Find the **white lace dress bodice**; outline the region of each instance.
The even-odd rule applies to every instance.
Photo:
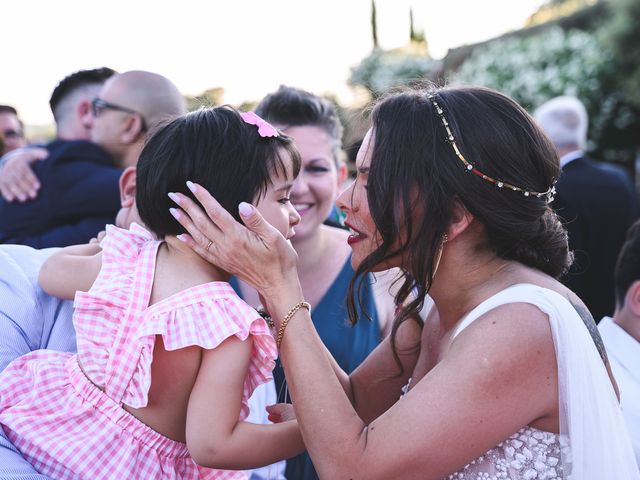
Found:
[[[561,457],[560,435],[543,431],[529,427],[525,427],[457,472],[448,476],[448,480],[526,480],[559,480],[564,479]]]

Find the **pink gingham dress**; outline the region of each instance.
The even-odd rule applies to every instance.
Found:
[[[257,386],[269,380],[277,352],[274,341],[264,320],[236,295],[229,283],[212,282],[184,290],[149,307],[157,250],[161,242],[154,240],[148,231],[135,224],[127,231],[109,225],[103,244],[102,269],[89,292],[77,292],[75,300],[74,324],[77,332],[78,354],[38,350],[17,359],[0,374],[0,421],[8,437],[39,472],[56,479],[178,479],[186,478],[245,479],[244,472],[215,470],[197,466],[190,456],[185,444],[174,441],[154,431],[123,409],[122,404],[137,408],[146,406],[151,379],[151,366],[155,336],[161,334],[167,351],[195,345],[211,350],[233,334],[243,340],[253,334],[253,350],[249,370],[245,380],[240,420],[248,415],[248,398]]]

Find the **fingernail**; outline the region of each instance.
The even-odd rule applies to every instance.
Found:
[[[182,242],[186,243],[186,240],[184,236],[182,235],[184,234],[180,234],[175,237]]]
[[[246,217],[251,215],[253,209],[251,205],[245,202],[241,202],[238,208],[241,215]]]
[[[191,192],[195,193],[196,191],[196,187],[194,183],[190,181],[187,181],[186,184],[188,188],[189,188]]]
[[[176,219],[180,219],[179,218],[180,213],[179,213],[178,209],[172,208],[169,209],[171,215]]]
[[[167,194],[169,198],[177,204],[180,204],[180,200],[179,196],[172,192],[170,192]]]

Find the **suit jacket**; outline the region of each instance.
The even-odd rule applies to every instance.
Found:
[[[106,223],[113,223],[120,207],[119,190],[119,179],[121,170],[113,166],[112,160],[106,152],[97,145],[87,141],[55,140],[46,145],[49,155],[47,159],[34,163],[34,172],[40,180],[42,186],[36,199],[23,203],[15,202],[9,203],[0,198],[0,243],[13,243],[27,245],[37,248],[42,248],[86,243],[105,227]]]
[[[612,316],[615,306],[614,285],[613,281],[615,264],[628,228],[640,215],[640,204],[637,191],[631,180],[623,169],[611,164],[600,163],[586,157],[582,157],[572,161],[564,167],[556,186],[557,192],[552,206],[561,217],[568,232],[569,246],[574,253],[575,258],[569,272],[562,280],[570,288],[584,301],[596,321],[605,316]]]

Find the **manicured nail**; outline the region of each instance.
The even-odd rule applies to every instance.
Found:
[[[172,192],[169,192],[168,195],[169,198],[177,204],[179,205],[180,204],[180,200],[179,196]]]
[[[171,215],[176,219],[179,219],[180,214],[178,210],[179,209],[171,208],[169,210]]]
[[[253,209],[251,205],[245,202],[241,202],[238,208],[241,215],[246,217],[251,215]]]
[[[186,238],[182,235],[184,234],[180,234],[175,237],[182,242],[187,243]]]
[[[188,188],[189,188],[191,192],[195,193],[196,191],[196,187],[194,183],[190,181],[187,181],[186,184]]]

